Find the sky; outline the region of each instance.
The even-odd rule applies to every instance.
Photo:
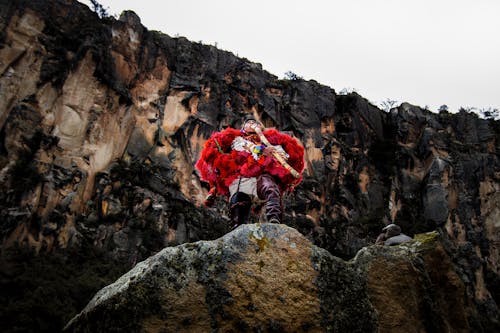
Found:
[[[446,105],[452,113],[462,107],[483,109],[490,108],[500,109],[500,0],[260,0],[99,0],[109,14],[119,16],[123,10],[133,10],[141,19],[142,24],[150,30],[158,30],[172,37],[182,36],[192,41],[212,45],[262,65],[263,69],[282,79],[289,70],[306,80],[314,80],[333,89],[338,93],[344,90],[355,91],[376,105],[388,100],[411,103],[437,112],[441,105]],[[87,0],[79,1],[90,5]]]

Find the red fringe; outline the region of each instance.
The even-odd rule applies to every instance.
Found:
[[[219,194],[224,195],[229,195],[228,187],[238,176],[251,177],[255,177],[263,173],[274,175],[282,191],[288,190],[299,184],[302,179],[302,176],[298,179],[292,176],[287,169],[272,157],[262,156],[259,160],[255,160],[252,155],[246,152],[231,151],[231,144],[236,136],[242,136],[240,130],[228,128],[220,132],[213,134],[206,142],[200,157],[195,166],[199,172],[201,180],[209,183],[211,187],[216,187]],[[263,133],[272,145],[281,145],[289,155],[287,162],[296,170],[301,174],[304,168],[304,149],[297,139],[285,134],[283,134],[274,129],[267,129]]]

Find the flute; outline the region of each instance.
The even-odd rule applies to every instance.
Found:
[[[273,151],[273,157],[286,169],[296,178],[300,178],[300,174],[293,167],[292,168],[279,152]],[[254,129],[255,131],[259,136],[262,142],[267,146],[273,146],[268,140],[263,133],[259,126],[255,126]]]

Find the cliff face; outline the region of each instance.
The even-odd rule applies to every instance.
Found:
[[[435,114],[406,103],[386,114],[356,94],[341,96],[314,81],[282,80],[262,70],[261,66],[210,46],[146,30],[133,12],[124,12],[119,19],[100,19],[85,6],[70,0],[39,1],[5,1],[0,4],[0,181],[2,265],[1,285],[23,295],[3,304],[3,321],[11,326],[19,307],[37,313],[37,307],[26,301],[38,284],[31,280],[41,279],[51,295],[59,293],[73,300],[69,306],[57,300],[55,307],[66,309],[51,312],[59,326],[80,309],[94,292],[137,263],[167,246],[219,238],[228,231],[222,199],[213,211],[199,207],[207,191],[192,168],[206,139],[214,131],[237,123],[244,113],[253,113],[266,124],[294,134],[306,147],[306,169],[303,184],[285,198],[286,213],[284,222],[330,253],[345,259],[353,258],[360,249],[372,243],[385,223],[398,223],[407,235],[437,230],[464,289],[463,302],[469,302],[476,312],[466,319],[477,332],[498,325],[500,213],[498,145],[500,132],[498,122],[483,120],[465,112]],[[53,290],[46,271],[63,266],[69,271],[83,267],[97,280],[83,287],[83,296],[68,296],[69,285]],[[109,258],[116,263],[116,270],[100,269]],[[77,255],[80,265],[66,262]],[[28,260],[33,265],[21,265],[19,260]]]

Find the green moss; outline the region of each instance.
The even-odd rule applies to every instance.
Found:
[[[258,252],[259,251],[260,252],[264,250],[269,247],[270,247],[271,243],[269,239],[265,236],[264,236],[261,238],[256,237],[252,232],[249,236],[250,240],[255,241],[255,242],[259,248]]]
[[[416,234],[414,237],[414,241],[417,245],[419,249],[425,249],[430,247],[434,247],[435,242],[438,240],[439,234],[436,230],[431,232]]]
[[[422,243],[423,244],[428,244],[432,242],[432,243],[436,241],[439,235],[440,234],[436,231],[432,231],[432,232],[417,234],[414,237],[414,239]]]

